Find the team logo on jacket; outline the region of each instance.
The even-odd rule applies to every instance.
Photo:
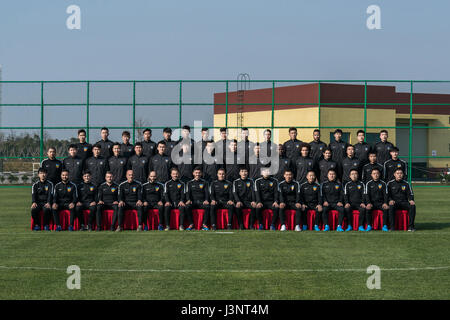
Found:
[[[159,191],[159,186],[156,186],[155,189],[157,191]]]
[[[115,192],[116,190],[115,186],[114,188],[113,186],[111,189],[111,192]]]
[[[404,191],[406,188],[406,186],[401,186],[401,189]]]
[[[382,188],[382,184],[378,184],[378,188],[381,189]]]
[[[359,164],[356,162],[353,163],[355,167],[356,166]]]
[[[247,182],[246,185],[248,187],[250,187],[250,182]]]
[[[145,164],[145,160],[146,159],[142,160],[142,163]]]
[[[94,192],[94,187],[92,185],[90,188],[91,193],[93,190]]]
[[[293,185],[290,187],[292,191],[294,190],[295,186]]]
[[[399,162],[397,165],[397,168],[401,168],[401,164]]]
[[[314,186],[313,189],[315,192],[317,190],[317,186]]]
[[[358,185],[357,188],[360,189],[361,189],[361,185]]]
[[[177,184],[177,187],[178,189],[181,188],[181,184]]]
[[[60,164],[57,164],[55,165],[57,169],[58,168],[60,167]]]
[[[199,186],[201,189],[205,186],[203,184],[199,184]]]
[[[120,161],[121,166],[124,162],[122,161]]]
[[[48,191],[48,186],[46,186],[44,187],[45,191]]]
[[[319,149],[320,150],[324,149],[323,148],[322,145]]]
[[[67,191],[70,192],[71,192],[72,188],[71,187],[67,187]]]
[[[336,190],[339,189],[339,185],[335,185],[335,188]]]
[[[136,192],[136,187],[133,187],[132,190],[134,192]]]
[[[271,182],[269,184],[271,188],[273,186],[273,182]]]
[[[228,184],[224,184],[224,188],[227,189],[228,188]]]
[[[89,147],[85,147],[83,148],[84,152],[87,152],[88,148]]]

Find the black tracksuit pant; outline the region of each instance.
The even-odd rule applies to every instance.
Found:
[[[96,219],[97,229],[101,229],[102,220],[102,216],[103,210],[112,210],[114,211],[113,218],[117,216],[118,206],[118,205],[110,203],[105,203],[103,204],[98,204],[97,206],[97,210]],[[113,222],[112,226],[111,224],[111,229],[113,229],[115,225],[115,222]]]
[[[389,213],[390,229],[394,229],[395,227],[395,211],[398,210],[408,210],[409,218],[409,223],[408,228],[414,228],[415,224],[414,223],[416,212],[416,207],[415,205],[411,205],[408,201],[401,201],[397,202],[397,201],[391,206],[389,206]]]
[[[298,215],[298,220],[300,220],[301,212],[301,208],[297,208],[295,205],[295,202],[287,202],[284,204],[286,204],[285,208],[279,208],[279,213],[280,221],[281,225],[285,224],[285,210],[294,210],[296,211],[295,215],[295,219],[297,222],[297,217]],[[273,224],[275,223],[273,222],[272,222]],[[300,224],[300,223],[301,222],[297,223]]]
[[[162,225],[164,224],[164,212],[163,205],[158,205],[158,203],[156,202],[148,202],[148,204],[147,206],[143,206],[142,218],[142,222],[140,219],[139,224],[145,223],[147,220],[148,215],[148,211],[152,209],[157,209],[158,211],[159,220],[159,224]]]
[[[71,203],[58,203],[58,209],[56,210],[52,209],[54,222],[58,227],[60,225],[59,212],[63,210],[69,210],[70,212],[70,220],[72,220],[72,216],[74,216],[75,212],[75,207],[72,209],[69,208],[69,204]]]
[[[373,206],[372,209],[368,210],[366,210],[367,214],[366,216],[368,225],[373,225],[372,212],[374,210],[380,210],[383,212],[382,215],[383,226],[386,225],[388,225],[388,209],[386,209],[386,210],[382,208],[383,203],[373,203],[372,206]]]
[[[242,226],[243,226],[243,214],[242,210],[245,209],[249,209],[251,210],[250,215],[250,219],[249,228],[250,230],[253,226],[255,220],[256,210],[251,205],[251,201],[242,201],[243,206],[239,207],[241,208],[236,207],[236,213],[238,220],[239,225]],[[253,224],[251,223],[253,220]]]
[[[125,202],[124,206],[118,208],[118,215],[114,215],[113,219],[112,226],[115,226],[116,221],[118,220],[118,226],[124,227],[123,226],[124,217],[126,209],[127,210],[136,210],[138,214],[138,219],[139,225],[142,225],[143,208],[142,206],[138,206],[134,203]]]
[[[350,207],[346,208],[345,209],[345,215],[347,216],[347,220],[348,224],[352,226],[353,224],[353,210],[358,210],[359,212],[359,226],[364,226],[365,221],[367,221],[369,225],[370,223],[369,224],[370,219],[366,216],[366,209],[361,207],[359,203],[350,203]],[[341,224],[342,220],[339,224]]]
[[[84,225],[84,221],[83,210],[89,210],[89,213],[88,224],[91,225],[93,224],[94,218],[96,215],[96,206],[90,206],[90,203],[83,203],[79,206],[76,206],[75,214],[74,218],[71,214],[70,225],[73,226],[74,220],[76,218],[78,218],[80,225]]]
[[[324,225],[328,225],[328,212],[331,210],[337,210],[339,214],[338,219],[338,224],[341,225],[344,217],[344,207],[342,206],[337,206],[337,204],[335,203],[329,203],[329,205],[327,206],[323,206],[322,218],[323,220]]]
[[[164,209],[164,215],[166,226],[166,227],[170,227],[170,214],[172,209],[178,209],[179,211],[180,216],[179,217],[179,225],[182,226],[184,225],[185,209],[186,208],[182,206],[178,206],[178,203],[171,203],[170,206],[165,206]],[[189,220],[190,217],[188,215],[188,220],[191,225],[193,223],[192,218]]]
[[[216,210],[219,209],[227,209],[228,213],[228,223],[232,225],[232,219],[234,212],[234,205],[231,205],[227,204],[227,201],[224,201],[216,200],[216,204],[210,206],[210,214],[209,214],[211,221],[211,225],[216,225]],[[208,218],[206,214],[204,217],[203,223],[208,226]]]
[[[51,208],[45,208],[45,203],[37,203],[37,207],[35,209],[31,209],[31,215],[34,221],[34,225],[39,225],[37,226],[41,227],[40,212],[43,211],[43,220],[44,226],[49,224],[51,218],[52,210]]]
[[[305,210],[302,209],[301,214],[301,219],[302,225],[307,225],[307,212],[310,210],[315,212],[315,219],[314,223],[315,225],[319,225],[321,217],[321,214],[316,207],[319,204],[310,203],[309,205],[307,202]],[[296,225],[300,225],[300,217],[297,218],[297,214],[296,216]]]
[[[271,224],[275,224],[275,223],[278,218],[279,214],[279,208],[276,208],[272,206],[274,201],[264,201],[262,202],[263,206],[260,208],[256,208],[256,216],[259,222],[259,224],[263,224],[263,218],[262,214],[263,210],[267,209],[271,209],[273,213]]]

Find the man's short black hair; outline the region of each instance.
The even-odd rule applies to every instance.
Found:
[[[201,166],[195,166],[192,171],[194,172],[194,171],[198,170],[203,171]]]
[[[347,144],[346,148],[346,152],[350,146],[351,147],[354,149],[355,149],[354,145],[350,144]]]
[[[101,131],[104,131],[105,130],[109,132],[109,129],[106,127],[101,128]]]
[[[170,173],[172,173],[174,171],[180,172],[179,171],[177,167],[171,167],[170,169]]]
[[[359,175],[359,171],[355,168],[352,168],[349,172],[349,175],[352,171],[356,171]]]
[[[336,173],[336,170],[332,168],[331,168],[326,172],[328,173],[332,171],[332,172]]]
[[[269,129],[265,129],[264,132],[264,133],[268,132],[271,133],[273,132]]]
[[[324,149],[322,153],[326,153],[324,152],[328,151],[332,153],[332,150],[328,145],[328,147]]]
[[[153,131],[149,128],[145,128],[147,129],[144,129],[143,133],[148,132],[151,134],[152,132]]]
[[[167,127],[163,129],[163,133],[172,133],[172,129],[168,127]]]
[[[162,140],[158,142],[157,147],[160,145],[162,145],[166,146],[166,142]]]
[[[119,149],[121,147],[120,143],[116,142],[114,144],[113,142],[112,148],[115,146],[119,146]]]
[[[136,142],[134,146],[134,147],[138,146],[142,147],[142,143],[140,142]]]
[[[206,127],[204,127],[200,130],[203,132],[207,131],[210,129]]]
[[[340,133],[342,136],[343,132],[341,129],[340,129],[336,129],[333,134]]]
[[[320,130],[318,129],[314,129],[313,134],[315,132],[319,132],[320,134]]]
[[[98,143],[93,145],[93,149],[96,148],[101,149],[101,145]],[[120,147],[120,144],[119,145]]]
[[[83,175],[87,174],[92,175],[91,171],[87,169],[83,170],[83,174],[82,172]]]
[[[371,173],[374,171],[379,171],[377,172],[381,173],[380,169],[375,167],[375,169],[374,167],[371,171]]]
[[[361,133],[365,135],[365,131],[360,129],[360,130],[357,131],[357,136]]]
[[[243,165],[240,165],[239,167],[239,171],[244,170],[248,171],[248,170],[247,166]]]
[[[61,174],[64,172],[70,173],[68,169],[62,169]]]
[[[297,132],[297,128],[293,127],[290,127],[288,132],[294,131]]]
[[[242,129],[241,127],[241,131],[248,131],[248,128],[247,127],[243,127]]]
[[[47,150],[47,151],[54,150],[56,153],[56,148],[52,146],[50,146]]]
[[[368,156],[371,156],[369,155],[373,154],[377,155],[376,151],[372,150],[368,152]]]
[[[126,136],[130,137],[130,132],[128,131],[123,131],[122,134],[122,136]]]
[[[404,173],[403,169],[399,168],[397,168],[394,172],[394,173],[398,171],[402,171],[400,172]]]
[[[399,152],[399,149],[395,146],[393,146],[390,151],[390,152],[394,151]]]
[[[206,143],[207,144],[213,143],[214,145],[214,140],[207,140]]]
[[[380,131],[380,135],[382,133],[384,133],[388,134],[388,131],[385,129],[384,129]]]
[[[220,132],[226,132],[227,130],[227,128],[223,127],[221,129],[220,127]]]
[[[77,146],[74,144],[70,144],[68,148],[69,151],[71,148],[77,149]]]
[[[310,150],[310,145],[307,143],[305,143],[303,142],[300,147],[300,150],[302,150],[302,148],[306,147],[309,152]]]
[[[38,170],[38,173],[42,172],[47,174],[48,173],[47,169],[46,169],[42,167],[41,166]]]
[[[86,132],[85,129],[79,129],[78,132],[78,136],[80,133],[84,133],[86,136]]]
[[[181,128],[184,130],[188,130],[190,133],[191,129],[189,125],[185,125]]]

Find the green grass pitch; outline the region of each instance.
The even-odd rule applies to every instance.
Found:
[[[0,188],[0,299],[450,299],[450,188],[422,188],[416,187],[415,191],[417,206],[416,233],[402,232],[383,233],[379,231],[364,233],[313,232],[235,231],[231,234],[208,231],[179,231],[123,232],[118,234],[109,232],[31,232],[30,227],[30,190],[26,188]],[[68,265],[78,265],[81,269],[81,290],[68,290],[66,284],[68,276],[66,270]],[[374,264],[381,268],[381,289],[369,290],[366,285],[368,275],[365,268]]]

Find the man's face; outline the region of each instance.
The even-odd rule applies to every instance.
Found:
[[[376,181],[378,180],[380,176],[380,172],[377,170],[373,170],[371,173],[371,175],[372,179]]]
[[[163,135],[165,140],[169,140],[171,137],[172,133],[170,132],[163,132]]]
[[[327,175],[328,180],[330,181],[334,181],[336,177],[336,173],[333,171],[329,171]]]
[[[372,164],[376,163],[377,158],[376,155],[377,154],[369,154],[369,160],[371,164],[372,162]]]
[[[308,172],[307,177],[306,175],[307,180],[309,183],[313,183],[315,180],[316,179],[315,174],[314,172]]]
[[[382,132],[381,134],[380,132],[380,140],[384,142],[387,141],[388,135],[386,132]]]
[[[83,179],[84,183],[89,183],[91,180],[91,175],[87,173],[83,175]]]
[[[247,130],[242,130],[241,134],[241,138],[242,140],[246,140],[246,139],[249,135],[249,131]]]
[[[111,184],[113,179],[113,175],[111,173],[107,173],[105,176],[105,179],[108,184]]]
[[[324,153],[324,157],[327,161],[328,160],[331,158],[331,154],[332,155],[330,150],[326,150]]]
[[[157,148],[158,148],[158,151],[161,156],[165,151],[165,145],[163,144],[159,144]]]
[[[130,182],[133,180],[134,176],[133,170],[127,170],[126,175],[126,177],[129,183]]]
[[[227,137],[227,132],[225,131],[221,131],[220,133],[221,139],[225,140]]]
[[[200,170],[194,170],[193,174],[194,178],[194,179],[199,180],[202,176],[202,171]]]
[[[171,176],[172,180],[177,180],[179,176],[179,174],[178,170],[172,170],[171,172]]]
[[[264,132],[264,137],[265,141],[270,141],[271,137],[271,132],[267,131]]]
[[[288,171],[287,170],[284,174],[284,178],[287,182],[291,182],[293,178],[293,176],[292,172]]]
[[[77,149],[75,148],[70,148],[69,150],[69,154],[71,157],[75,157],[77,153]]]
[[[135,152],[139,157],[142,153],[142,146],[138,145],[134,148],[135,150]]]
[[[353,147],[348,147],[346,153],[347,151],[347,156],[351,158],[353,157],[355,152]]]
[[[289,136],[291,140],[292,140],[296,139],[297,135],[297,131],[296,130],[292,130],[290,131],[289,132]]]
[[[306,147],[302,147],[301,150],[301,156],[303,157],[307,157],[309,152],[308,148]]]
[[[353,181],[357,181],[358,179],[358,172],[356,171],[351,171],[349,175],[351,180]]]
[[[397,170],[396,172],[395,170],[394,176],[396,180],[400,180],[403,179],[403,172],[401,170]]]
[[[357,137],[358,142],[362,143],[363,141],[364,143],[365,135],[363,133],[359,133]]]
[[[120,152],[120,146],[116,145],[114,145],[113,148],[113,152],[114,156],[119,156]]]
[[[337,133],[334,133],[334,137],[336,141],[340,141],[342,136],[343,135],[339,132],[335,132]]]
[[[128,144],[130,140],[130,137],[127,135],[123,135],[122,137],[122,141],[124,144]]]
[[[144,139],[145,141],[149,141],[151,138],[151,133],[149,131],[145,131],[143,134]]]
[[[244,169],[246,170],[242,170],[242,168],[239,172],[239,174],[242,180],[243,178],[243,180],[247,179],[248,175],[248,170]]]
[[[185,143],[183,143],[181,147],[182,147],[182,150],[184,154],[187,154],[189,152],[190,148],[189,144]]]
[[[258,156],[259,156],[260,152],[260,146],[259,145],[255,145],[254,150],[255,155]]]
[[[316,131],[313,133],[313,137],[314,141],[319,141],[320,139],[320,133]]]
[[[237,148],[237,146],[236,142],[232,141],[234,142],[232,142],[229,144],[229,148],[233,153],[236,152]]]
[[[41,171],[41,172],[38,173],[39,178],[42,182],[43,181],[47,178],[47,173]]]
[[[278,151],[279,155],[283,155],[284,154],[284,150],[282,145],[278,145]]]
[[[47,154],[50,159],[54,159],[56,155],[56,153],[55,149],[49,149]]]
[[[207,129],[206,131],[202,131],[201,133],[202,137],[202,141],[203,139],[204,141],[209,140],[209,132]]]
[[[263,178],[267,179],[269,176],[269,170],[267,168],[263,168],[261,171],[261,174]]]
[[[213,154],[212,153],[214,149],[214,144],[212,143],[207,143],[206,148],[206,149],[209,154]]]
[[[394,150],[390,152],[391,156],[393,159],[397,159],[399,154],[399,152],[395,150]]]
[[[107,130],[102,130],[101,133],[101,137],[103,140],[107,140],[109,135],[109,131]]]
[[[63,182],[67,182],[69,179],[69,175],[67,171],[63,171],[61,174],[61,179]]]
[[[182,132],[182,137],[184,138],[188,138],[190,134],[189,130],[185,129],[183,129]]]
[[[85,143],[86,141],[86,134],[83,132],[82,132],[78,134],[78,138],[80,143]]]
[[[149,175],[149,181],[152,182],[152,183],[156,181],[157,175],[155,171],[151,171]]]
[[[92,151],[93,151],[93,153],[94,157],[98,157],[100,154],[100,149],[98,147],[94,147]]]
[[[225,171],[223,170],[219,170],[217,173],[218,180],[221,181],[225,179]]]

